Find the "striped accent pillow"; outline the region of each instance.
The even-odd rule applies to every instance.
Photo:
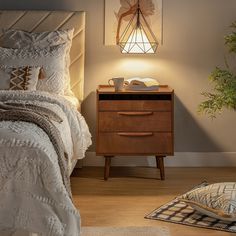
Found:
[[[8,67],[0,68],[0,89],[3,90],[27,90],[32,91],[36,90],[36,88],[38,81],[41,67],[23,66],[21,67]]]
[[[183,195],[177,198],[180,200],[188,204],[196,210],[202,213],[211,217],[226,221],[236,221],[236,182],[224,182],[222,183],[217,183],[209,185],[204,187],[200,187],[190,191]]]

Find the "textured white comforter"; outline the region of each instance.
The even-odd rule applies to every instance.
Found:
[[[24,230],[28,232],[34,232],[41,235],[66,236],[76,236],[80,235],[80,215],[69,196],[63,183],[57,159],[57,155],[52,144],[44,131],[34,124],[19,121],[15,122],[7,121],[2,121],[0,124],[0,231],[12,232],[16,230]],[[23,103],[39,105],[48,108],[56,113],[63,119],[62,123],[54,122],[61,134],[65,146],[65,150],[69,156],[68,167],[70,167],[72,158],[80,159],[84,157],[85,152],[87,148],[91,143],[91,137],[85,120],[72,104],[65,99],[59,96],[54,96],[41,92],[36,92],[0,91],[0,101],[3,102]]]

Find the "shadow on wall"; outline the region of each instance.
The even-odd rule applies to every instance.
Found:
[[[88,125],[90,132],[92,135],[92,145],[90,146],[88,151],[93,151],[95,150],[96,134],[96,93],[97,92],[93,91],[84,99],[81,105],[81,112],[85,119]]]
[[[217,145],[205,131],[199,125],[196,120],[191,114],[181,101],[176,95],[175,98],[175,125],[174,123],[175,131],[175,152],[213,152],[211,151],[217,152],[222,151],[219,145]]]
[[[0,9],[9,10],[33,10],[31,9],[38,10],[71,10],[73,9],[75,5],[75,1],[71,0],[49,0],[51,1],[43,0],[18,0],[7,0],[9,1],[4,0],[0,0]]]

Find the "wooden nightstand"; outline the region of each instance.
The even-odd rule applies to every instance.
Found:
[[[129,91],[115,92],[114,87],[101,85],[97,90],[97,121],[96,144],[96,155],[105,157],[104,179],[107,180],[109,176],[111,158],[115,156],[145,156],[152,155],[156,157],[156,162],[157,166],[160,170],[161,179],[165,180],[164,165],[164,157],[174,155],[174,124],[173,120],[174,116],[174,90],[167,86],[162,86],[156,91]]]

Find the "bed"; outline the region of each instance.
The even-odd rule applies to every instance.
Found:
[[[0,130],[0,235],[29,235],[76,236],[80,235],[80,215],[73,203],[70,187],[69,177],[78,159],[84,158],[86,150],[91,143],[91,136],[87,125],[83,117],[80,113],[80,105],[83,100],[84,72],[85,12],[59,11],[0,11]]]

